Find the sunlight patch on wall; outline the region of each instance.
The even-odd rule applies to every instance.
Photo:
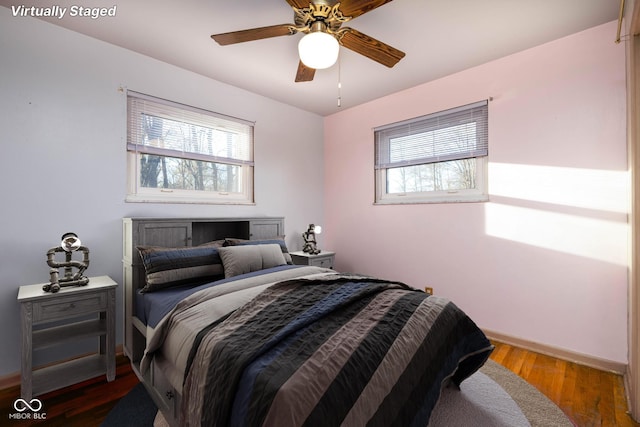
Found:
[[[628,227],[625,223],[578,216],[494,203],[487,203],[485,207],[486,219],[486,233],[491,236],[527,244],[552,250],[590,258],[623,266],[627,265],[627,255],[626,244],[628,236]]]
[[[623,266],[628,266],[628,235],[629,231],[627,215],[628,209],[628,173],[623,171],[595,170],[541,166],[497,164],[489,165],[490,181],[490,202],[485,205],[486,233],[491,236]]]
[[[627,171],[598,170],[544,166],[496,163],[489,163],[490,194],[494,195],[580,208],[592,209],[609,212],[628,213],[629,209],[628,203],[629,179]]]

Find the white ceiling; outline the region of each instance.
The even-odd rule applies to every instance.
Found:
[[[212,78],[324,116],[432,80],[586,29],[617,19],[619,4],[618,0],[395,0],[351,21],[347,25],[405,52],[407,56],[390,69],[354,52],[341,48],[339,64],[327,70],[318,70],[312,82],[294,83],[298,63],[297,43],[303,34],[273,38],[221,47],[210,38],[211,34],[293,22],[293,12],[285,0],[130,0],[126,1],[104,0],[79,2],[75,0],[35,1],[30,4],[22,0],[0,0],[0,4],[8,7],[22,5],[44,7],[53,5],[68,7],[72,5],[117,7],[116,17],[95,19],[66,16],[62,19],[47,18],[50,22]],[[337,107],[339,74],[341,82],[342,108]],[[611,33],[612,44],[616,35]]]

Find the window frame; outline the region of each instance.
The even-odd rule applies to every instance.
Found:
[[[127,91],[127,135],[126,139],[127,161],[127,191],[126,202],[133,202],[207,204],[240,204],[251,205],[255,204],[254,187],[254,122],[249,121],[225,115],[132,91]],[[173,116],[169,113],[163,113],[161,117],[171,120],[214,129],[222,127],[214,121],[233,122],[248,129],[244,137],[249,138],[247,152],[248,160],[244,160],[199,153],[175,150],[170,148],[162,148],[136,142],[139,137],[134,129],[137,124],[136,114],[141,110],[132,111],[131,105],[132,99],[148,102],[158,108],[166,107],[170,110],[182,111],[187,116],[200,115],[195,120],[186,122],[185,116],[179,115]],[[183,189],[170,189],[159,187],[145,187],[141,186],[140,159],[145,154],[163,157],[213,163],[240,167],[241,190],[237,192]]]
[[[452,203],[479,202],[485,202],[489,200],[488,189],[488,100],[478,102],[422,116],[396,123],[378,127],[374,129],[374,140],[375,152],[374,163],[375,185],[375,195],[374,204],[378,205],[393,204]],[[391,144],[379,140],[382,132],[394,136],[387,137],[387,141],[396,136],[395,131],[405,128],[405,133],[407,124],[420,124],[439,117],[446,119],[450,115],[471,110],[478,107],[485,107],[484,127],[483,131],[485,140],[483,141],[486,151],[486,155],[471,155],[467,154],[460,157],[453,157],[447,153],[442,158],[424,162],[417,160],[410,161],[392,166],[386,165],[381,159],[380,151],[382,146]],[[475,188],[452,190],[441,190],[389,193],[387,178],[388,170],[399,167],[415,166],[448,162],[464,159],[475,159]],[[423,128],[415,134],[425,132]]]

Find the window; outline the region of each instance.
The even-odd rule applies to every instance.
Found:
[[[248,204],[253,203],[253,123],[129,91],[127,99],[128,103],[127,149],[128,155],[128,192],[127,201],[186,203],[229,203]]]
[[[375,146],[376,204],[488,201],[486,176],[488,149],[488,112],[487,101],[480,102],[381,127],[374,129]]]

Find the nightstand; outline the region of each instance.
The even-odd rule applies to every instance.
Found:
[[[314,255],[300,251],[290,253],[293,263],[297,265],[306,265],[323,267],[333,269],[334,265],[335,252],[323,251],[318,254]]]
[[[57,293],[44,292],[41,284],[21,286],[17,297],[21,310],[22,354],[21,387],[21,397],[28,401],[34,396],[38,395],[105,374],[109,382],[115,378],[115,291],[117,285],[109,276],[91,277],[88,285],[64,287]],[[33,370],[33,350],[67,344],[71,341],[90,337],[99,338],[99,345],[97,353]]]

